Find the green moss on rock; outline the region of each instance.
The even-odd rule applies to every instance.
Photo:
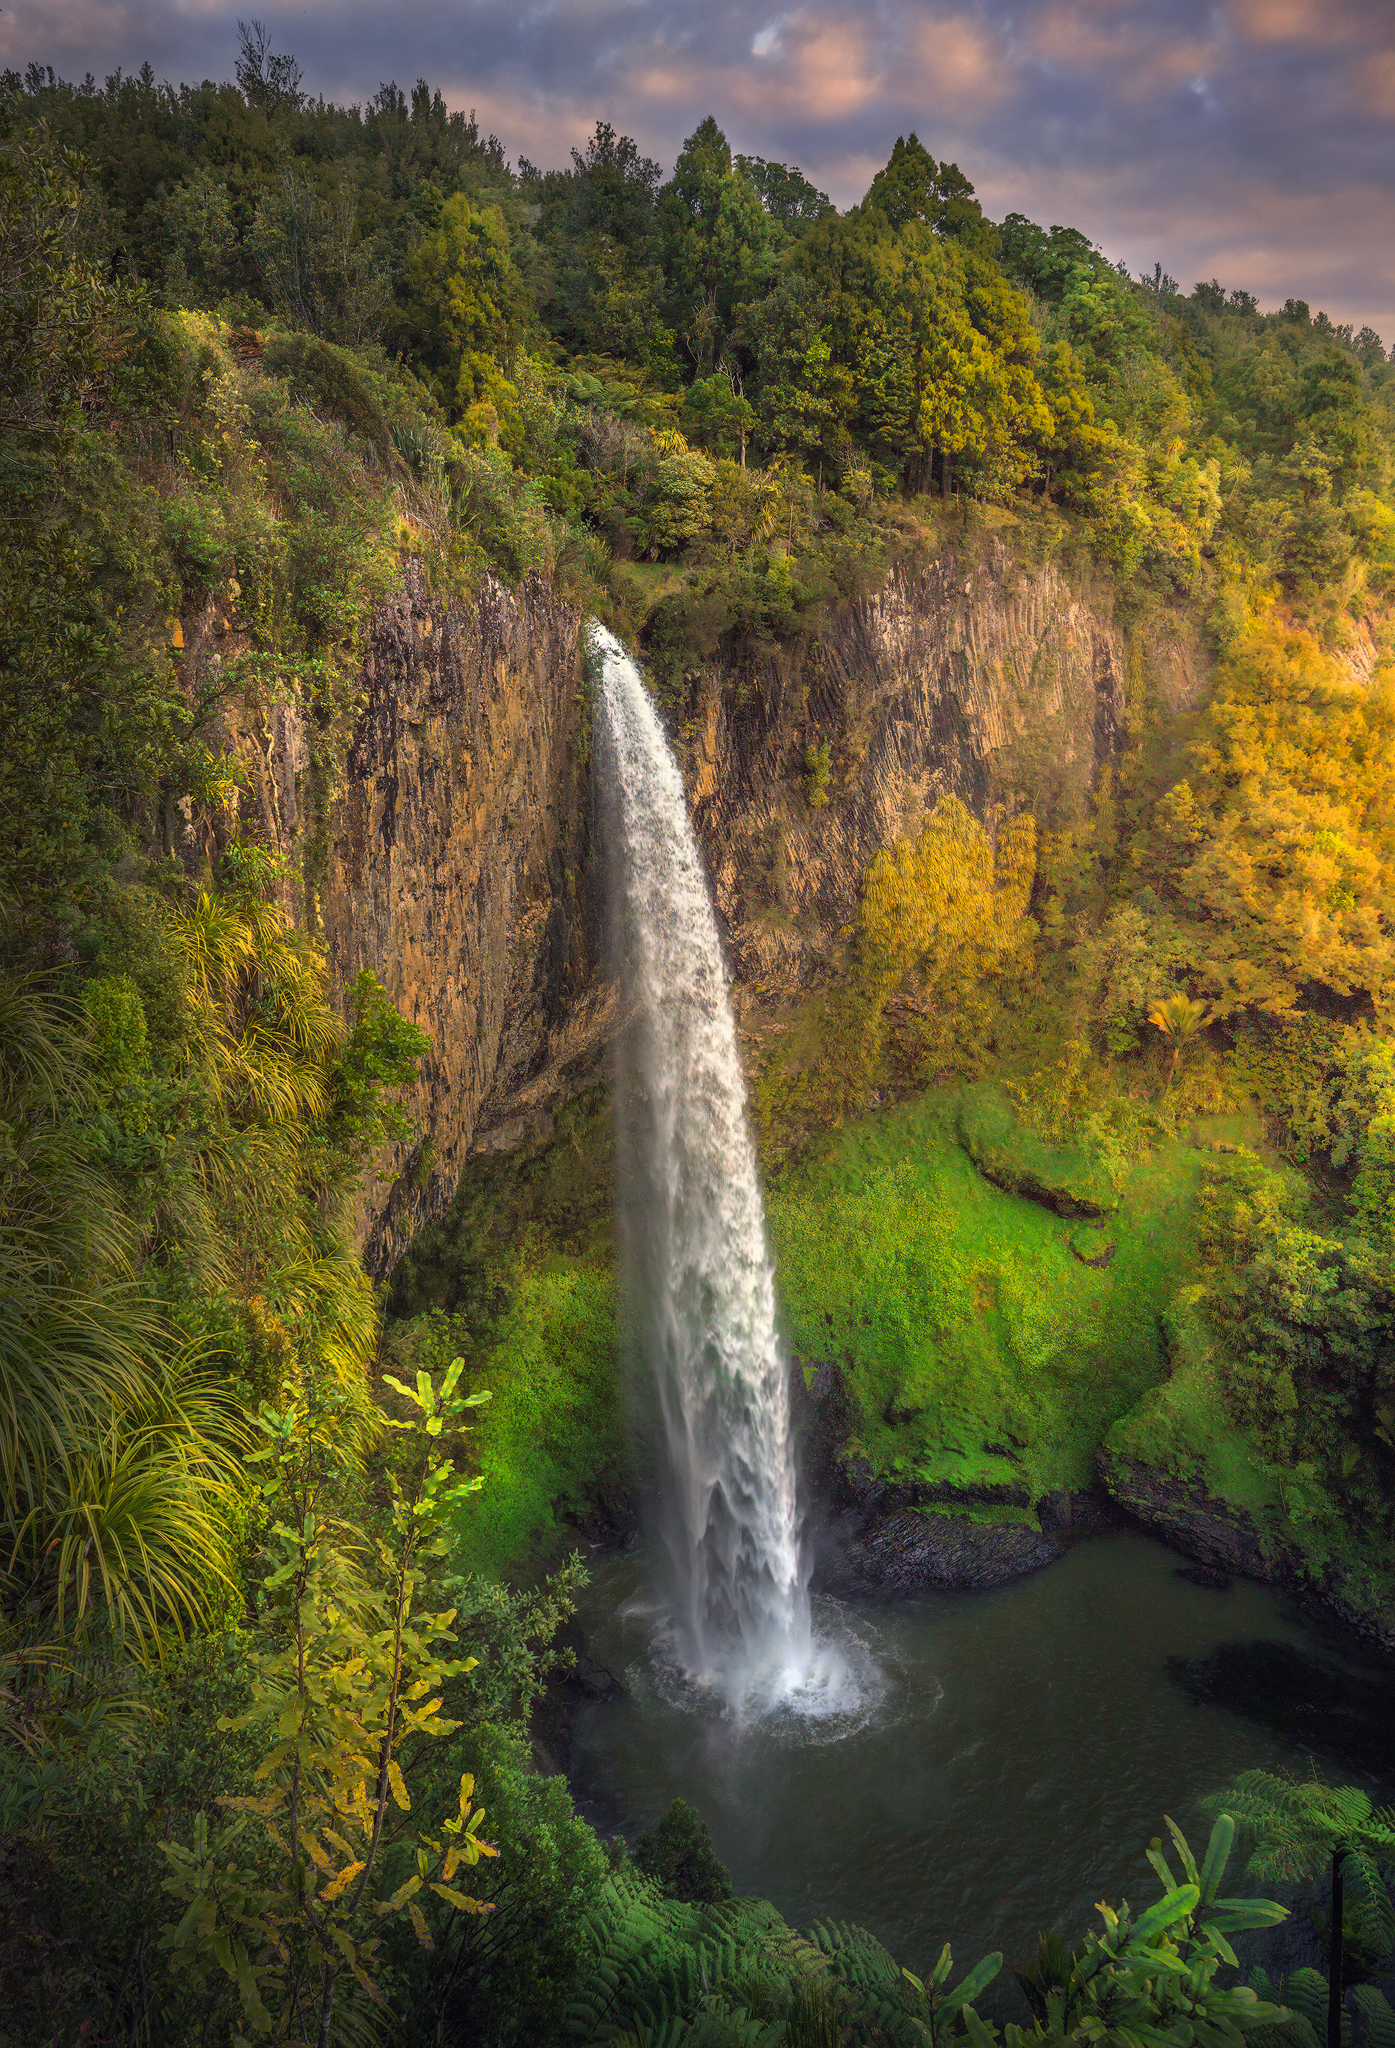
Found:
[[[960,1142],[982,1175],[1006,1191],[1040,1204],[1066,1217],[1100,1217],[1117,1210],[1120,1198],[1104,1168],[1080,1147],[1053,1146],[1036,1136],[1017,1117],[1001,1088],[993,1083],[982,1083],[964,1090],[959,1106],[957,1128]]]

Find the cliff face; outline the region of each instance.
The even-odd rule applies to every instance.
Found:
[[[947,557],[914,574],[895,570],[880,592],[845,607],[799,662],[751,682],[715,668],[698,682],[687,738],[687,780],[738,982],[787,993],[805,982],[855,909],[863,876],[875,852],[916,828],[940,798],[954,794],[985,821],[997,805],[1031,809],[1042,827],[1076,811],[1149,703],[1175,708],[1194,699],[1205,667],[1189,630],[1170,617],[1130,640],[1113,622],[1109,588],[1077,590],[1052,565],[1025,569],[998,543],[969,563]],[[809,747],[828,749],[827,803],[810,805]]]
[[[371,1271],[389,1270],[418,1228],[447,1207],[472,1145],[509,1143],[529,1110],[566,1095],[593,1066],[608,1036],[607,992],[594,970],[596,912],[589,878],[590,810],[580,695],[579,614],[534,578],[516,596],[489,580],[473,604],[433,602],[418,566],[408,565],[399,594],[372,619],[347,747],[313,730],[307,711],[248,692],[226,703],[224,740],[250,788],[260,836],[288,857],[287,902],[324,942],[341,998],[362,968],[373,970],[400,1011],[432,1040],[413,1099],[405,1103],[420,1138],[381,1157],[360,1202],[355,1235]],[[212,644],[198,622],[189,653],[210,663]],[[219,660],[239,651],[234,634],[219,639]],[[186,839],[194,842],[208,823],[190,816]]]
[[[603,919],[578,614],[535,577],[516,595],[489,580],[473,604],[433,602],[419,567],[408,565],[398,594],[371,622],[357,702],[339,741],[313,727],[307,710],[247,691],[224,702],[224,741],[248,785],[259,837],[288,856],[287,902],[325,940],[341,995],[361,968],[373,969],[399,1009],[432,1040],[410,1111],[421,1138],[383,1158],[361,1201],[356,1233],[371,1271],[386,1272],[422,1224],[446,1210],[471,1149],[506,1149],[548,1122],[554,1106],[602,1073],[617,1006],[604,969]],[[1073,589],[1054,567],[1024,568],[999,544],[969,563],[946,557],[842,609],[819,641],[757,673],[714,665],[692,679],[676,736],[741,1000],[751,990],[791,994],[807,983],[854,912],[867,863],[950,793],[987,819],[997,804],[1032,807],[1042,824],[1077,808],[1151,694],[1174,707],[1195,693],[1203,668],[1185,631],[1167,624],[1131,645],[1111,621],[1111,592]],[[243,650],[236,625],[211,608],[185,632],[195,672]],[[191,863],[232,824],[189,814],[175,834]],[[827,802],[810,805],[809,747],[827,749]]]

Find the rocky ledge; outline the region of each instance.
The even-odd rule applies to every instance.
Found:
[[[815,1590],[847,1595],[900,1595],[952,1588],[985,1588],[1005,1583],[1053,1563],[1065,1550],[1060,1538],[1024,1523],[979,1521],[966,1516],[905,1508],[884,1517],[847,1510],[831,1518],[819,1531],[813,1582]]]
[[[1214,1573],[1252,1578],[1321,1605],[1349,1628],[1386,1653],[1395,1653],[1395,1605],[1388,1580],[1364,1579],[1314,1561],[1295,1539],[1255,1519],[1242,1504],[1215,1496],[1192,1474],[1172,1473],[1108,1450],[1100,1455],[1101,1476],[1112,1498],[1150,1534],[1170,1544]]]

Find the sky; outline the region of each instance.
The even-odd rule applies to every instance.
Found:
[[[1212,276],[1273,308],[1291,295],[1395,343],[1395,0],[1018,0],[1016,5],[930,0],[733,4],[733,0],[493,0],[242,0],[300,62],[309,89],[332,100],[364,100],[390,78],[406,89],[420,76],[500,138],[508,155],[555,167],[605,118],[668,168],[700,118],[714,112],[734,149],[797,164],[843,208],[860,198],[899,135],[914,130],[933,155],[958,161],[993,219],[1012,211],[1079,228],[1135,273],[1159,262],[1185,289]],[[151,62],[161,79],[231,78],[237,49],[236,8],[206,0],[0,0],[0,67],[46,63],[70,78]]]

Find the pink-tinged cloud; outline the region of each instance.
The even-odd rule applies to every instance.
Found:
[[[1258,43],[1304,43],[1330,48],[1334,45],[1367,38],[1379,28],[1381,15],[1385,16],[1385,33],[1389,33],[1389,10],[1370,4],[1370,0],[1229,0],[1228,14],[1236,30],[1246,39]]]
[[[1005,36],[990,34],[981,23],[962,15],[921,22],[915,33],[915,51],[918,64],[914,82],[929,111],[962,119],[969,109],[986,111],[1008,99],[1016,88],[1012,55]]]

